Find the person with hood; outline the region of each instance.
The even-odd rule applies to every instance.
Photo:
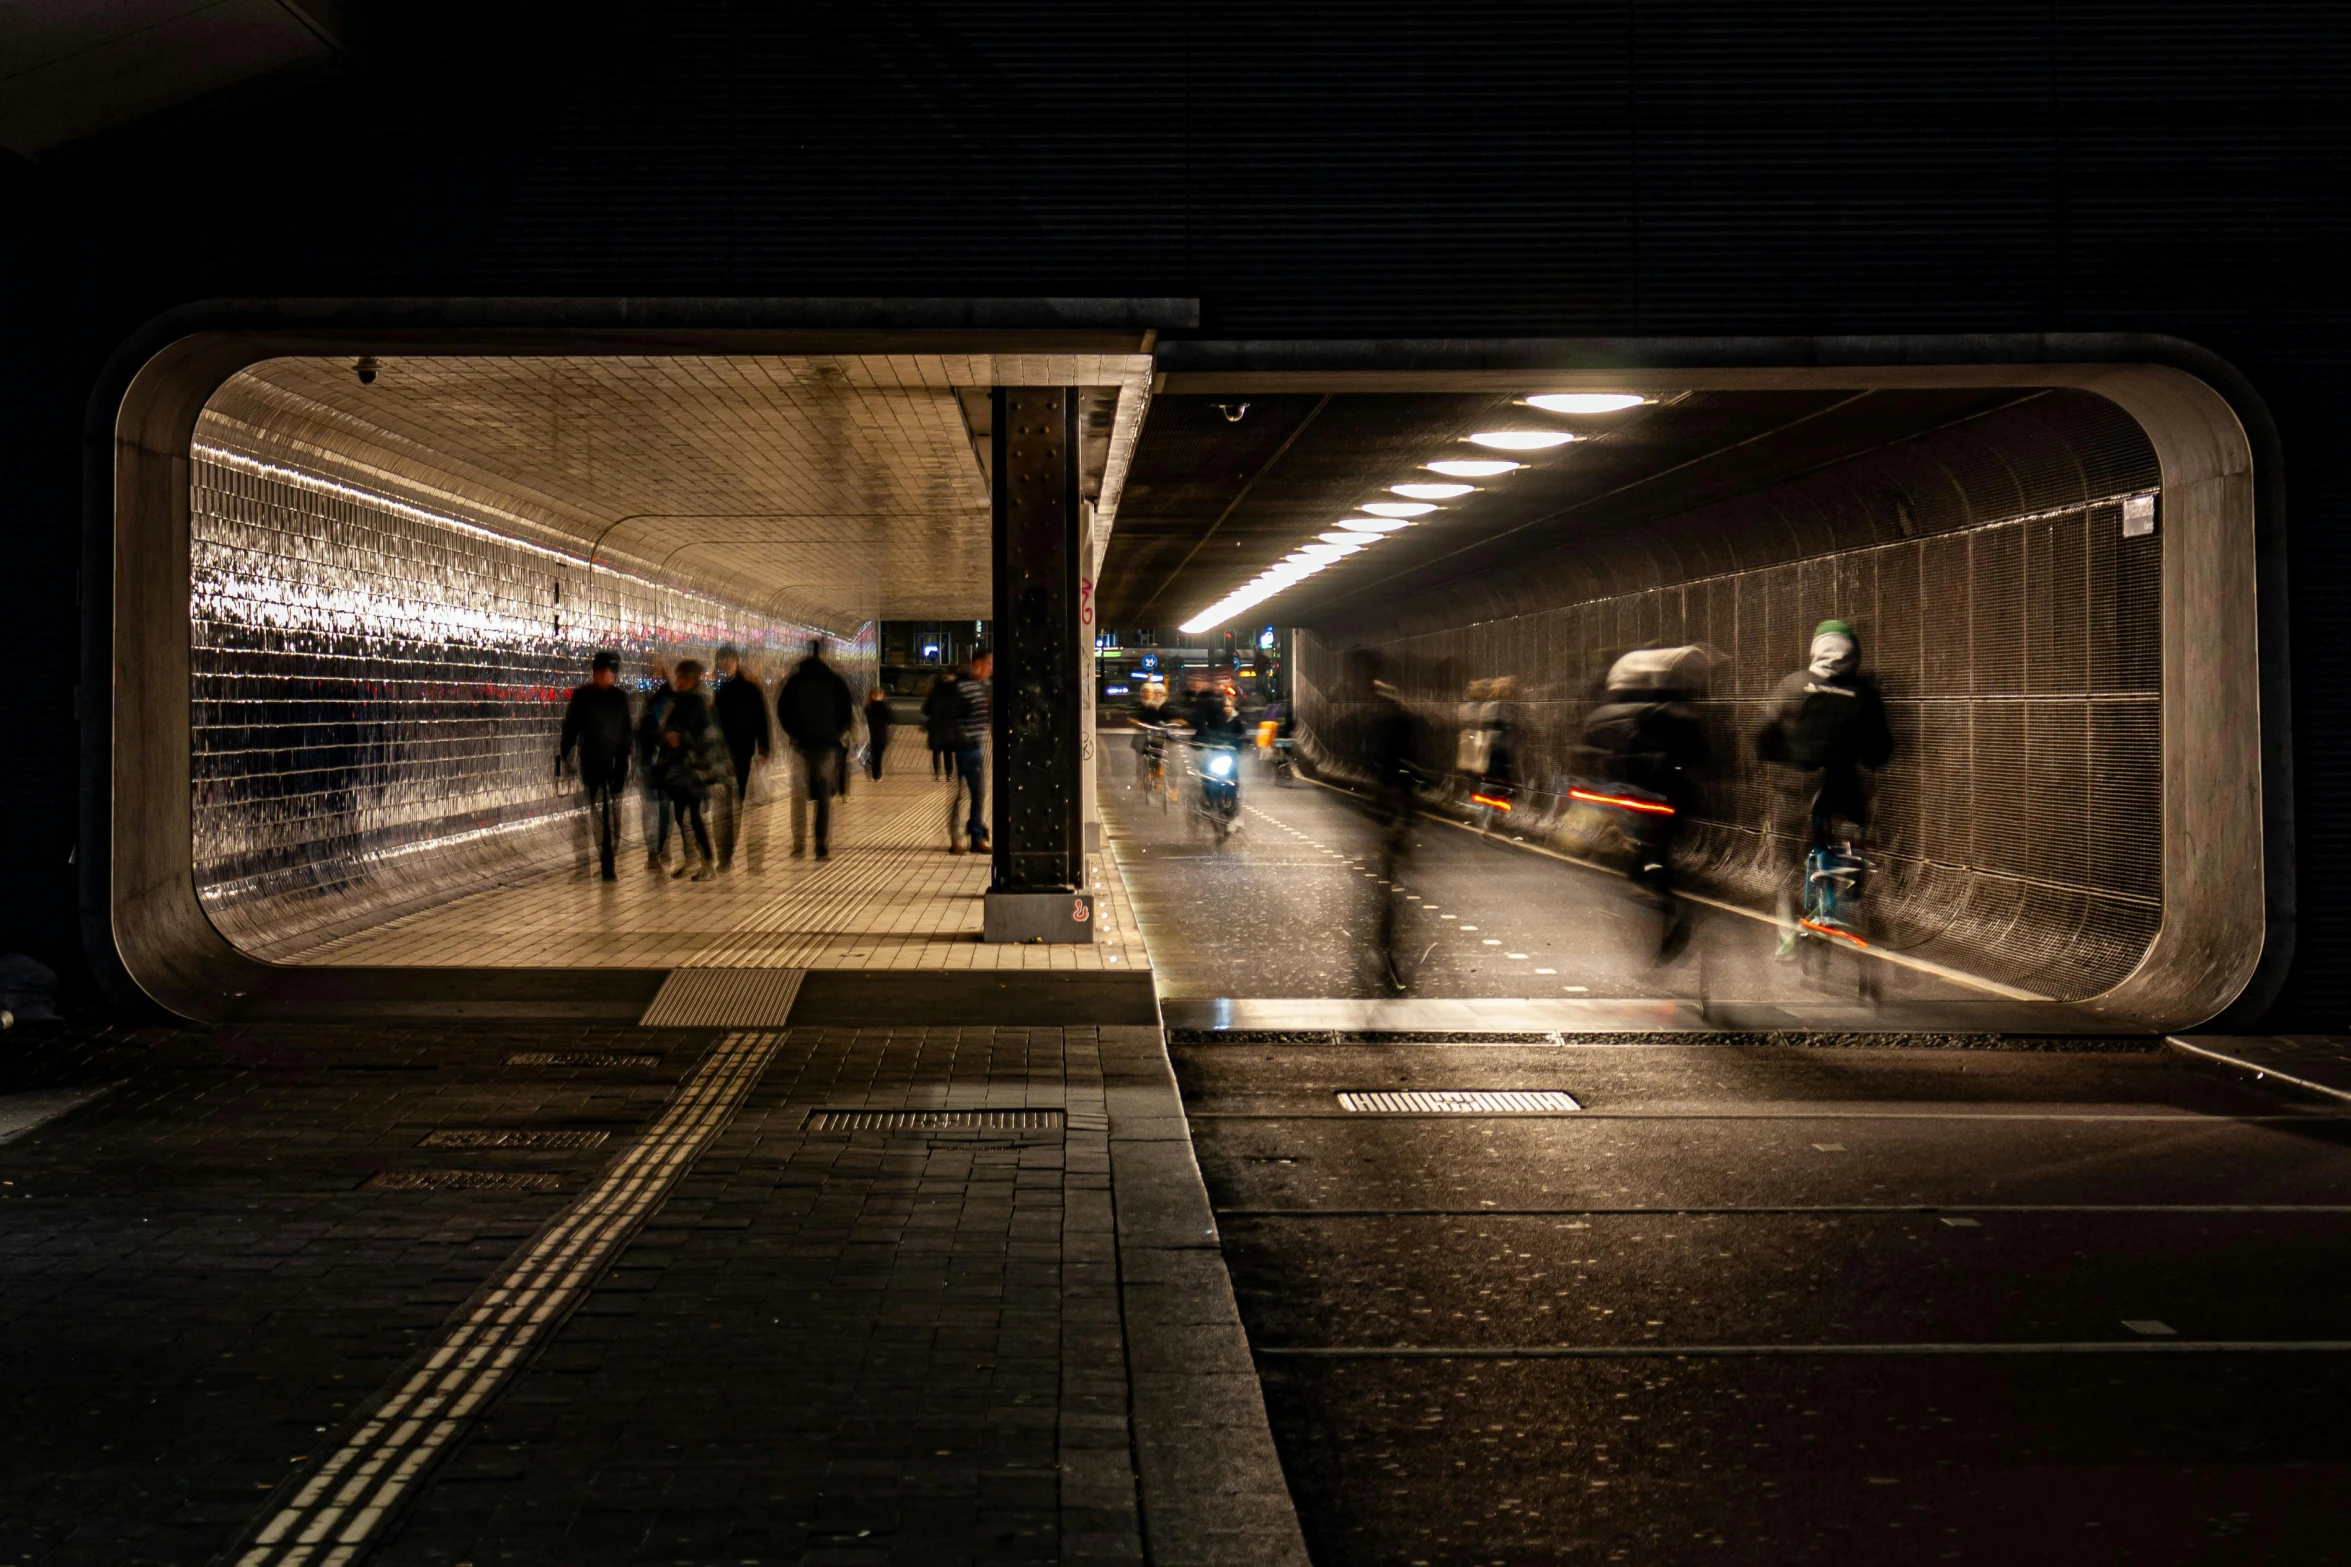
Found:
[[[619,829],[619,794],[625,786],[634,739],[633,722],[627,695],[617,686],[618,653],[602,649],[593,655],[590,680],[571,693],[560,737],[557,775],[564,773],[576,748],[580,780],[590,814],[597,825],[602,880],[616,880],[615,856]]]
[[[828,858],[832,798],[838,791],[844,737],[855,716],[847,681],[823,659],[821,641],[811,640],[809,652],[784,683],[777,696],[778,724],[799,755],[802,786],[792,801],[793,856],[807,852],[807,805],[814,802],[815,857]]]
[[[693,659],[678,663],[658,735],[658,777],[678,824],[681,840],[681,862],[672,879],[689,876],[696,882],[709,881],[715,873],[715,859],[704,807],[712,786],[723,777],[724,748],[701,681],[703,666]],[[689,829],[692,844],[700,850],[700,864],[697,870],[685,850]]]
[[[1773,697],[1769,716],[1756,737],[1756,753],[1773,771],[1774,835],[1792,859],[1793,875],[1783,880],[1778,895],[1779,957],[1792,959],[1798,947],[1798,894],[1812,850],[1829,846],[1842,824],[1857,838],[1866,833],[1870,815],[1869,773],[1887,764],[1894,746],[1885,705],[1874,680],[1860,672],[1861,650],[1854,628],[1840,619],[1820,621],[1812,637],[1808,665],[1782,681]]]
[[[771,731],[766,698],[757,677],[742,665],[739,650],[730,645],[720,647],[715,660],[720,678],[713,699],[717,722],[732,763],[732,791],[725,792],[720,821],[720,867],[731,867],[739,837],[754,762],[771,753]]]
[[[1617,660],[1608,674],[1603,700],[1586,715],[1582,739],[1594,773],[1589,796],[1612,811],[1629,854],[1628,878],[1651,893],[1661,920],[1657,961],[1671,961],[1687,946],[1692,918],[1674,889],[1673,854],[1680,823],[1695,802],[1696,781],[1709,755],[1702,724],[1690,700],[1702,686],[1708,659],[1697,646],[1638,650]]]
[[[879,782],[883,775],[883,765],[894,719],[887,691],[879,684],[870,690],[863,709],[867,738],[867,771],[872,781]]]

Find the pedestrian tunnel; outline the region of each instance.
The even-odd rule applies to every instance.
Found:
[[[655,908],[644,856],[653,816],[624,808],[634,879],[600,903],[573,880],[591,830],[576,781],[556,776],[564,704],[599,649],[620,654],[622,684],[641,698],[663,669],[735,648],[772,714],[776,684],[815,643],[861,699],[876,681],[877,631],[886,620],[988,624],[993,603],[991,390],[1008,382],[1069,388],[1087,521],[1108,528],[1146,381],[1134,334],[1041,334],[875,350],[864,338],[786,352],[750,339],[701,351],[609,334],[590,352],[550,351],[549,340],[201,337],[172,345],[137,374],[116,418],[109,544],[114,581],[101,936],[128,984],[184,1015],[213,1016],[303,968],[667,969],[774,917],[744,902]],[[935,799],[912,805],[887,790],[859,816],[855,791],[844,812],[865,847],[940,846]],[[551,894],[482,904],[485,892],[540,884]],[[743,962],[792,961],[777,940]]]
[[[1617,658],[1639,649],[1693,648],[1704,676],[1687,695],[1707,745],[1675,855],[1684,886],[1748,922],[1704,982],[1691,962],[1593,979],[1577,970],[1627,918],[1622,898],[1568,872],[1538,887],[1517,861],[1489,860],[1490,885],[1466,868],[1408,948],[1428,953],[1434,993],[1490,1001],[1592,992],[1628,1000],[1711,991],[1709,1003],[1766,1001],[1752,1027],[1874,1026],[1753,959],[1772,951],[1771,912],[1802,857],[1755,739],[1822,621],[1850,624],[1891,721],[1893,755],[1875,773],[1867,853],[1872,964],[1921,983],[1881,1027],[1966,1029],[2181,1028],[2209,1019],[2277,974],[2291,947],[2291,867],[2275,756],[2284,718],[2279,609],[2246,420],[2202,379],[2161,366],[1709,366],[1552,370],[1418,363],[1375,369],[1295,346],[1163,358],[1163,376],[1104,572],[1108,623],[1182,626],[1178,642],[1278,627],[1299,757],[1318,783],[1368,796],[1382,681],[1421,723],[1421,801],[1436,821],[1497,820],[1462,772],[1454,737],[1472,723],[1508,732],[1512,778],[1497,840],[1589,866],[1614,864],[1584,728]],[[1376,878],[1372,856],[1296,796],[1259,792],[1287,868],[1264,872],[1263,891],[1325,873],[1352,888],[1325,921],[1360,932],[1376,922],[1353,903]],[[1228,930],[1211,965],[1239,971],[1206,992],[1161,954],[1162,991],[1188,1001],[1250,996],[1252,960],[1275,997],[1310,995],[1313,975],[1275,973],[1295,926],[1259,944]],[[1198,906],[1247,907],[1238,853],[1227,892],[1186,889]],[[1270,1024],[1326,1014],[1245,1008]]]

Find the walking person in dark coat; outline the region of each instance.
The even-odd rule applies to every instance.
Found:
[[[634,735],[628,697],[617,685],[618,654],[605,649],[594,654],[590,679],[571,693],[561,733],[557,770],[560,777],[577,749],[580,779],[590,814],[597,825],[602,880],[616,880],[615,857],[619,826],[619,795],[626,782]]]
[[[698,661],[688,660],[679,663],[673,682],[673,694],[663,719],[659,739],[659,778],[679,825],[682,852],[689,829],[701,856],[698,870],[684,852],[672,879],[689,875],[697,882],[710,880],[715,873],[712,843],[705,815],[705,804],[713,779],[711,763],[718,748],[715,722],[701,680],[703,669]]]
[[[747,802],[749,781],[755,760],[771,754],[771,727],[765,695],[755,675],[742,666],[738,649],[722,645],[715,658],[720,679],[714,698],[717,720],[732,762],[732,790],[725,795],[719,826],[721,868],[732,866]]]
[[[646,798],[645,839],[648,849],[648,867],[656,873],[664,869],[667,846],[673,822],[673,808],[660,779],[661,746],[660,737],[674,693],[672,673],[666,662],[656,659],[647,662],[647,694],[638,720],[637,737],[638,760]]]
[[[840,762],[845,753],[843,738],[853,723],[854,709],[847,682],[823,659],[821,642],[811,641],[809,654],[800,662],[777,695],[779,726],[800,756],[803,786],[792,802],[793,855],[805,853],[807,806],[813,801],[815,814],[815,855],[820,859],[827,858],[832,797],[839,789]]]
[[[959,702],[957,684],[963,673],[961,666],[945,666],[934,678],[924,698],[921,710],[930,756],[933,779],[953,776],[952,760],[955,749],[955,710]]]
[[[870,691],[864,707],[864,713],[867,735],[867,770],[871,779],[877,782],[882,778],[884,755],[888,746],[894,718],[886,691],[878,685]]]

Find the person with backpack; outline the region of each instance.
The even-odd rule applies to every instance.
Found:
[[[1792,959],[1797,954],[1800,933],[1796,913],[1809,859],[1845,832],[1857,840],[1867,833],[1870,815],[1870,774],[1891,760],[1893,740],[1884,701],[1873,678],[1860,672],[1861,650],[1857,635],[1849,623],[1829,618],[1816,626],[1806,667],[1787,676],[1774,693],[1769,717],[1756,736],[1756,754],[1772,769],[1772,837],[1792,859],[1792,875],[1783,877],[1778,893],[1779,958]]]
[[[802,786],[792,801],[793,856],[807,852],[807,807],[814,802],[815,858],[828,858],[832,800],[840,787],[841,761],[845,754],[844,738],[853,723],[854,710],[847,682],[823,658],[821,641],[811,640],[809,652],[784,683],[777,696],[778,724],[799,755]]]
[[[1603,700],[1586,715],[1582,740],[1595,774],[1591,786],[1578,795],[1613,812],[1628,854],[1627,877],[1649,892],[1661,920],[1656,960],[1669,962],[1688,945],[1692,917],[1675,890],[1674,851],[1683,818],[1695,802],[1697,780],[1709,756],[1703,727],[1690,700],[1702,687],[1708,660],[1699,647],[1678,647],[1628,652],[1611,667]]]
[[[629,700],[617,683],[618,653],[602,649],[593,655],[590,680],[571,693],[560,737],[557,771],[561,776],[577,750],[579,775],[589,812],[597,827],[602,880],[616,880],[615,858],[619,828],[619,793],[625,788],[634,735]]]

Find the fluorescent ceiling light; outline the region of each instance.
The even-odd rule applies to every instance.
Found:
[[[1515,471],[1526,465],[1514,461],[1495,459],[1478,460],[1462,459],[1431,462],[1425,465],[1430,471],[1450,476],[1466,478],[1492,477]]]
[[[1472,493],[1476,486],[1465,484],[1407,483],[1388,486],[1393,493],[1416,499],[1427,500],[1442,500]]]
[[[1341,519],[1335,526],[1344,529],[1361,530],[1386,534],[1412,525],[1408,519],[1393,517],[1352,517]]]
[[[1421,516],[1436,510],[1435,505],[1419,502],[1367,503],[1360,509],[1375,516],[1407,518]]]
[[[1577,438],[1568,432],[1514,430],[1477,432],[1468,437],[1470,442],[1487,448],[1512,451],[1530,451],[1545,450],[1566,444]]]
[[[1649,399],[1637,394],[1593,393],[1558,393],[1532,396],[1526,399],[1529,405],[1550,412],[1564,414],[1594,414],[1618,411],[1645,403]]]

